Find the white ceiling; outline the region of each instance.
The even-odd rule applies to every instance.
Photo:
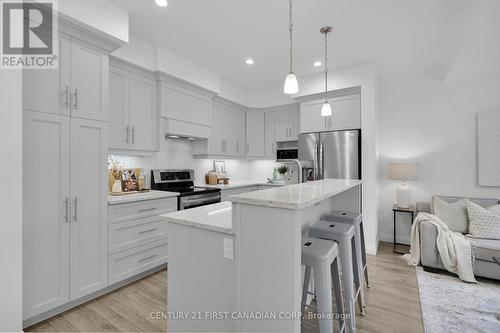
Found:
[[[378,65],[382,75],[400,74],[430,68],[445,68],[450,67],[461,47],[481,0],[294,0],[294,14],[295,72],[300,76],[319,72],[323,69],[312,67],[314,61],[323,59],[323,38],[318,29],[324,25],[333,25],[335,29],[329,40],[329,58],[330,68],[338,68],[362,62],[373,61]],[[288,69],[288,0],[168,0],[169,4],[166,8],[157,7],[154,0],[112,0],[130,11],[131,34],[145,41],[165,47],[202,65],[250,91],[258,92],[281,86]],[[255,60],[254,66],[247,66],[244,60],[249,57]]]

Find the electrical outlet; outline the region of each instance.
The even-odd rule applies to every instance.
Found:
[[[225,259],[234,260],[234,240],[231,238],[224,238],[223,241],[223,256]]]

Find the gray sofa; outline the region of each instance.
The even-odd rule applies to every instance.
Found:
[[[500,280],[500,265],[493,261],[493,257],[500,257],[500,240],[472,238],[478,245],[473,250],[475,256],[474,271],[476,276]],[[425,222],[420,224],[421,250],[421,262],[425,270],[430,271],[438,269],[445,269],[440,258],[436,244],[437,230],[435,226]],[[499,199],[486,199],[470,198],[469,200],[485,208],[499,204]],[[434,213],[431,204],[419,202],[416,207],[418,212]],[[454,202],[463,199],[462,197],[436,196],[447,202]]]

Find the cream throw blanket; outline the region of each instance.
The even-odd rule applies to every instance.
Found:
[[[419,213],[416,218],[412,226],[411,233],[411,247],[410,254],[407,258],[409,264],[415,266],[420,265],[420,255],[421,251],[420,246],[420,224],[424,221],[433,225],[437,228],[438,233],[436,241],[437,247],[444,267],[450,272],[457,274],[461,280],[468,282],[476,282],[473,271],[473,261],[474,261],[471,242],[463,234],[451,231],[447,225],[436,216],[426,213]]]

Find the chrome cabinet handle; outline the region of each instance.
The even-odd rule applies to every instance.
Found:
[[[135,144],[135,126],[132,126],[131,132],[132,130],[132,144]]]
[[[157,209],[157,207],[153,207],[151,208],[141,209],[137,211],[142,212],[153,211]]]
[[[126,143],[129,143],[129,130],[130,126],[128,124],[126,127]]]
[[[276,151],[275,150],[274,146],[274,142],[272,142],[272,152]]]
[[[67,196],[64,201],[65,209],[65,214],[64,218],[65,222],[69,222],[69,199]]]
[[[154,255],[151,255],[147,257],[140,259],[139,262],[143,262],[151,259],[157,256],[157,254],[152,254]]]
[[[237,141],[236,144],[236,151],[238,154],[239,150],[239,141]]]
[[[248,143],[247,142],[246,148],[246,152],[248,155],[249,151],[249,148],[250,144]]]
[[[79,89],[75,88],[74,99],[74,109],[77,110],[78,110],[78,90]]]
[[[153,229],[144,230],[139,232],[139,234],[143,234],[155,231],[159,228],[151,228]]]
[[[66,108],[69,107],[69,88],[67,85],[65,88],[65,100],[64,104]]]
[[[76,196],[74,199],[74,214],[73,219],[76,223],[78,220],[78,200]]]

